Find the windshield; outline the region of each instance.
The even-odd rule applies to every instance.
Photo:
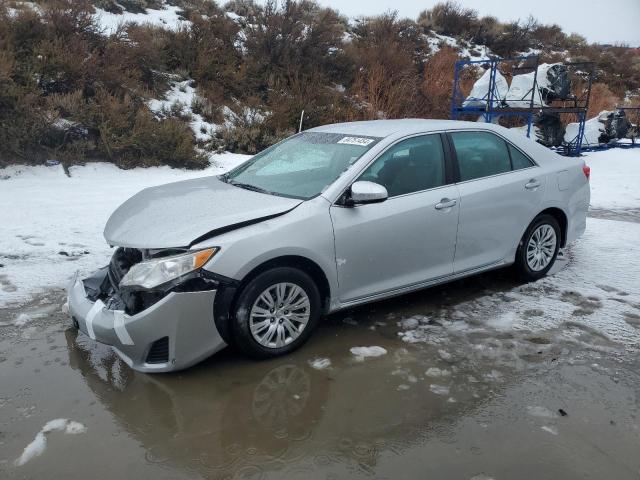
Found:
[[[360,136],[318,132],[303,132],[269,148],[258,154],[248,161],[222,177],[223,181],[251,190],[294,198],[309,199],[319,194],[332,183],[347,169],[380,140],[376,137]]]

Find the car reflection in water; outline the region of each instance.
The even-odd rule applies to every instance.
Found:
[[[398,389],[395,374],[404,372],[403,365],[424,364],[403,348],[371,363],[354,361],[349,357],[329,370],[315,370],[307,364],[307,359],[295,355],[267,362],[250,362],[231,353],[216,356],[215,366],[208,364],[175,374],[156,376],[137,373],[130,369],[109,350],[68,329],[66,335],[71,366],[81,374],[89,387],[126,433],[145,447],[147,461],[164,464],[210,477],[281,475],[285,472],[302,475],[311,471],[372,473],[381,453],[400,454],[411,446],[422,445],[430,435],[448,436],[448,430],[466,410],[482,403],[481,386],[475,383],[474,392],[466,391],[466,401],[453,403],[429,390],[429,381],[414,384],[411,390]]]

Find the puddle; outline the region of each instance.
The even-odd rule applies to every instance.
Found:
[[[595,478],[637,478],[639,437],[637,393],[640,389],[636,356],[627,354],[626,348],[572,315],[576,305],[604,312],[614,304],[627,308],[626,323],[637,321],[635,310],[625,305],[565,292],[550,285],[519,285],[508,272],[496,272],[327,317],[306,347],[285,358],[261,362],[249,361],[230,349],[185,372],[156,376],[134,373],[107,348],[70,329],[60,293],[42,297],[22,308],[0,310],[0,320],[8,325],[0,330],[2,389],[0,396],[0,475],[4,478],[63,476],[67,478],[111,478],[115,476],[153,478],[476,478],[574,478],[588,474]],[[51,418],[73,419],[84,426],[82,435],[52,434],[46,449],[18,467],[16,461]],[[550,311],[531,306],[530,298],[544,292],[564,306],[564,320],[551,329],[517,329],[515,311],[528,319],[545,319]],[[22,313],[30,320],[20,327],[14,321]]]

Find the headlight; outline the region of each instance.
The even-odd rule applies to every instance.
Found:
[[[120,286],[137,286],[149,289],[178,278],[186,274],[201,268],[218,250],[218,248],[210,248],[208,249],[172,256],[149,260],[133,265],[121,280]]]

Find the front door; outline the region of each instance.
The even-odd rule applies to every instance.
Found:
[[[452,274],[458,221],[459,199],[457,187],[446,182],[445,161],[440,134],[414,136],[399,142],[388,149],[369,166],[358,179],[379,183],[387,188],[390,197],[384,202],[350,207],[335,205],[330,208],[334,231],[340,302],[345,303],[423,283],[429,280]]]

